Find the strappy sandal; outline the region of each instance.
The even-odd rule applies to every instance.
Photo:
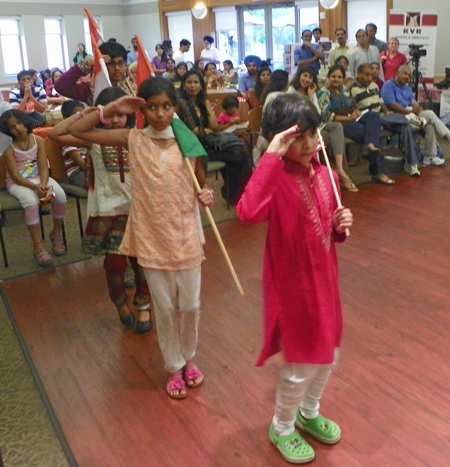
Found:
[[[391,185],[395,183],[395,181],[387,176],[386,174],[379,174],[377,175],[372,177],[373,181],[374,181],[381,184],[387,185]]]
[[[340,178],[340,184],[341,188],[349,192],[358,192],[359,190],[354,184],[350,178],[346,179]]]
[[[54,260],[50,254],[49,254],[45,248],[42,247],[34,251],[33,255],[37,262],[40,266],[45,267],[52,265],[53,265],[54,261]],[[40,244],[43,242],[36,242]]]
[[[53,252],[56,256],[62,256],[66,254],[66,249],[64,243],[64,241],[62,237],[55,237],[51,234],[49,235],[52,244]]]
[[[300,434],[296,431],[289,435],[285,436],[276,436],[273,424],[271,424],[269,435],[270,440],[279,451],[282,457],[289,462],[297,464],[303,464],[311,462],[315,459],[315,453],[313,449]]]
[[[318,440],[325,444],[336,444],[341,438],[341,431],[339,425],[321,415],[313,419],[305,419],[298,410],[296,417],[295,425],[311,435]]]
[[[183,378],[189,388],[194,388],[198,387],[203,384],[204,380],[204,376],[202,372],[198,369],[192,360],[188,361],[183,369]],[[202,379],[196,382],[200,378]]]
[[[168,382],[166,386],[166,390],[167,394],[170,398],[178,400],[187,398],[187,395],[185,386],[185,382],[182,377],[182,369],[174,373],[168,373]]]

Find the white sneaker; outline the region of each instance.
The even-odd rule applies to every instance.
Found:
[[[442,159],[436,156],[425,156],[422,164],[423,164],[424,167],[432,165],[433,166],[440,166],[444,164],[445,163],[445,159]]]
[[[420,176],[420,172],[418,169],[417,163],[413,165],[405,164],[405,171],[412,177],[418,177]]]

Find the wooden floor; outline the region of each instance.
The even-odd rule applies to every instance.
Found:
[[[8,300],[65,436],[80,467],[254,467],[287,465],[268,441],[268,429],[273,413],[275,389],[281,361],[277,356],[264,368],[254,368],[261,341],[261,269],[266,225],[252,226],[232,221],[219,226],[246,295],[239,297],[216,246],[211,231],[207,230],[207,259],[203,268],[202,314],[197,362],[207,377],[203,387],[190,391],[187,401],[172,401],[163,390],[166,379],[154,329],[143,337],[122,329],[108,298],[100,260],[87,261],[4,283]],[[316,450],[317,467],[443,467],[449,465],[450,434],[450,312],[450,166],[423,170],[420,180],[401,175],[393,187],[374,185],[363,187],[358,194],[344,194],[344,203],[353,209],[356,223],[346,244],[339,246],[342,294],[345,308],[345,330],[340,363],[322,402],[322,413],[340,423],[344,435],[340,443],[330,448],[308,438]]]

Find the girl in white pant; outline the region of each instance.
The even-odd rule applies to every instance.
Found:
[[[277,393],[275,414],[269,432],[270,439],[287,461],[294,463],[307,463],[315,458],[314,450],[295,430],[295,425],[326,444],[333,444],[339,441],[341,435],[339,426],[319,413],[320,400],[333,369],[342,334],[342,310],[339,291],[337,257],[334,243],[345,240],[345,229],[352,225],[352,214],[348,209],[338,207],[328,170],[318,162],[316,152],[321,117],[309,101],[295,94],[279,95],[272,103],[262,121],[263,136],[270,140],[269,147],[249,182],[237,207],[240,220],[255,223],[269,220],[264,265],[264,346],[258,364],[262,366],[270,356],[282,351],[285,360]],[[333,174],[336,185],[339,181],[337,174]]]
[[[8,193],[17,198],[24,209],[25,219],[33,244],[33,255],[40,266],[47,266],[53,264],[53,259],[43,246],[40,230],[39,207],[41,198],[47,198],[52,204],[54,226],[50,236],[54,254],[59,257],[66,253],[61,231],[66,205],[66,195],[57,182],[49,177],[47,158],[43,139],[32,134],[33,124],[32,120],[24,113],[16,110],[9,110],[0,116],[0,131],[8,135],[13,139],[13,143],[4,153],[7,171],[6,184]],[[49,197],[49,190],[55,192]]]

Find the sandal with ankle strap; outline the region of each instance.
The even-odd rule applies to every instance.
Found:
[[[37,262],[40,266],[45,267],[52,265],[53,265],[54,261],[54,260],[50,254],[45,250],[46,249],[42,247],[35,251],[34,251],[33,255]],[[39,242],[37,243],[41,243],[43,242]]]
[[[53,252],[56,256],[62,256],[66,254],[66,248],[64,244],[64,241],[62,237],[55,237],[51,234],[49,235],[52,244]]]
[[[166,390],[167,394],[170,398],[178,400],[184,399],[188,396],[184,388],[186,387],[185,382],[182,378],[182,369],[174,373],[168,373],[168,382],[166,386]],[[175,390],[179,393],[174,394]]]
[[[202,372],[196,367],[192,360],[188,361],[183,369],[183,377],[186,384],[188,388],[194,388],[198,387],[203,384],[204,380],[204,376]],[[202,379],[196,382],[200,377]]]

